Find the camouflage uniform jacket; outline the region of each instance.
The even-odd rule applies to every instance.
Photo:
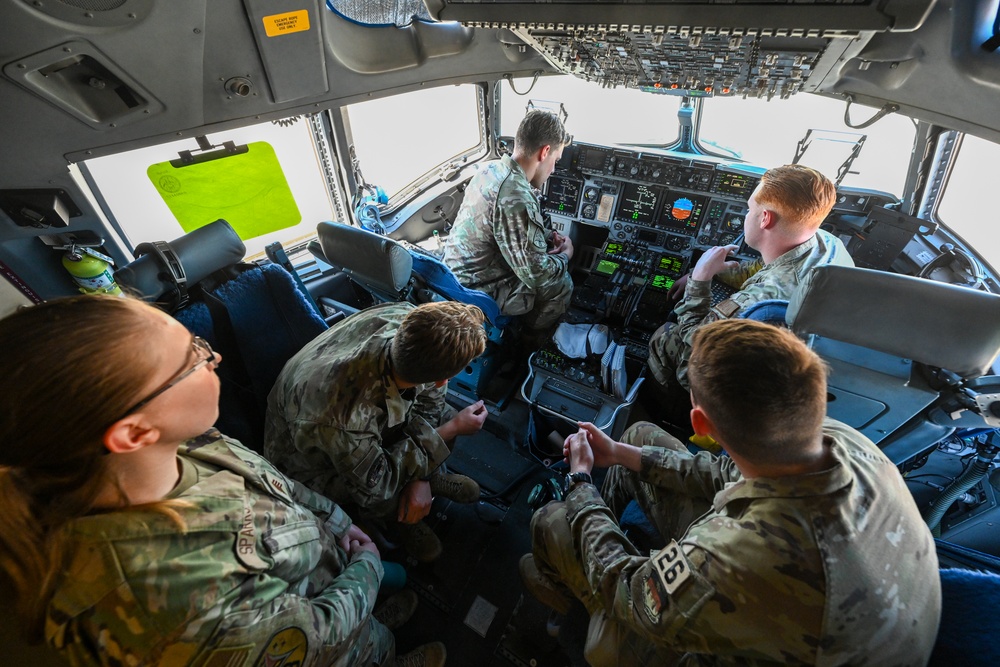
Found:
[[[765,265],[759,260],[744,262],[716,276],[719,280],[740,290],[723,301],[712,307],[711,281],[688,280],[683,301],[676,306],[677,324],[667,334],[651,340],[649,365],[653,375],[660,384],[665,386],[671,382],[673,374],[684,388],[688,388],[687,369],[693,336],[698,327],[713,321],[735,316],[753,304],[770,299],[789,299],[796,288],[814,267],[827,264],[854,266],[853,260],[840,240],[826,231],[818,230],[813,237]]]
[[[68,527],[73,553],[63,580],[49,606],[45,629],[47,641],[76,664],[105,665],[269,664],[284,652],[304,665],[354,665],[365,658],[372,610],[383,571],[379,558],[364,552],[350,560],[336,542],[350,526],[350,519],[329,500],[286,478],[263,458],[213,430],[182,445],[179,451],[181,479],[169,497],[184,504],[174,506],[186,530],[165,514],[141,509],[91,515],[75,520]]]
[[[713,499],[713,508],[663,549],[646,557],[637,555],[592,484],[577,485],[567,497],[567,516],[591,589],[605,602],[608,615],[654,645],[688,654],[683,664],[888,665],[926,665],[934,643],[941,609],[940,583],[934,541],[897,469],[867,438],[839,422],[827,419],[823,439],[836,463],[827,471],[786,478],[742,478],[730,459],[707,455],[687,456],[665,448],[643,447],[640,478],[647,483]]]
[[[569,260],[565,253],[547,255],[547,230],[541,214],[537,197],[519,164],[508,155],[498,160],[489,162],[473,177],[465,191],[465,198],[444,246],[444,260],[462,285],[488,293],[498,302],[505,315],[521,315],[531,310],[534,304],[534,294],[545,285],[565,280]]]
[[[362,508],[366,516],[394,518],[400,490],[410,482],[427,476],[444,461],[451,452],[436,430],[445,409],[445,388],[429,383],[401,392],[390,377],[389,346],[403,318],[415,306],[407,303],[386,303],[358,312],[318,336],[287,362],[269,396],[265,435],[265,455],[277,463],[287,474],[345,506]]]

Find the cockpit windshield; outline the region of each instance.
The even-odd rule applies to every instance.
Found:
[[[768,100],[737,97],[698,98],[691,101],[698,107],[697,146],[706,153],[767,168],[796,161],[813,166],[835,180],[843,168],[842,185],[883,191],[902,196],[915,133],[914,121],[904,116],[889,114],[868,127],[855,130],[844,123],[846,101],[801,93],[787,99]],[[558,110],[561,104],[567,115],[567,128],[576,140],[596,144],[671,146],[678,142],[681,98],[621,88],[606,88],[573,76],[550,76],[537,79],[523,78],[500,83],[501,115],[501,135],[512,136],[529,103]],[[877,111],[855,105],[851,109],[851,122],[858,125]]]

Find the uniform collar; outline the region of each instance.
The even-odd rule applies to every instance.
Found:
[[[770,267],[796,262],[802,256],[812,252],[816,247],[818,243],[817,238],[817,234],[813,234],[809,239],[781,255],[768,265]]]
[[[393,378],[393,366],[391,356],[391,338],[384,343],[380,357],[381,374],[385,390],[386,402],[387,427],[391,428],[406,421],[409,408],[415,397],[415,391],[412,387],[401,391]]]
[[[826,470],[794,476],[778,478],[745,478],[728,486],[715,495],[713,502],[715,511],[721,513],[726,505],[737,500],[750,500],[770,498],[803,498],[829,495],[849,485],[853,481],[853,476],[845,462],[849,455],[842,445],[829,435],[824,435],[824,446],[828,448],[834,460],[834,464]]]

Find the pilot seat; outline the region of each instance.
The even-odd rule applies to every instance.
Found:
[[[292,273],[276,262],[243,263],[246,247],[226,220],[218,220],[169,242],[140,243],[135,250],[137,259],[117,271],[114,277],[119,285],[144,299],[161,305],[193,333],[205,339],[224,358],[217,371],[221,381],[220,415],[216,425],[219,431],[262,453],[267,396],[287,360],[329,325]]]
[[[321,222],[317,227],[321,258],[332,266],[341,270],[380,301],[405,301],[423,303],[438,300],[451,300],[478,306],[486,317],[487,348],[485,352],[451,380],[452,386],[474,399],[486,397],[486,388],[501,364],[507,349],[509,317],[502,315],[496,302],[487,293],[463,287],[441,260],[417,248],[361,228],[334,222]]]

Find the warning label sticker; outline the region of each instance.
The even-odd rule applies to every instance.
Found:
[[[263,18],[266,35],[270,37],[304,31],[308,31],[310,28],[308,10],[300,10],[292,12],[267,16]]]

